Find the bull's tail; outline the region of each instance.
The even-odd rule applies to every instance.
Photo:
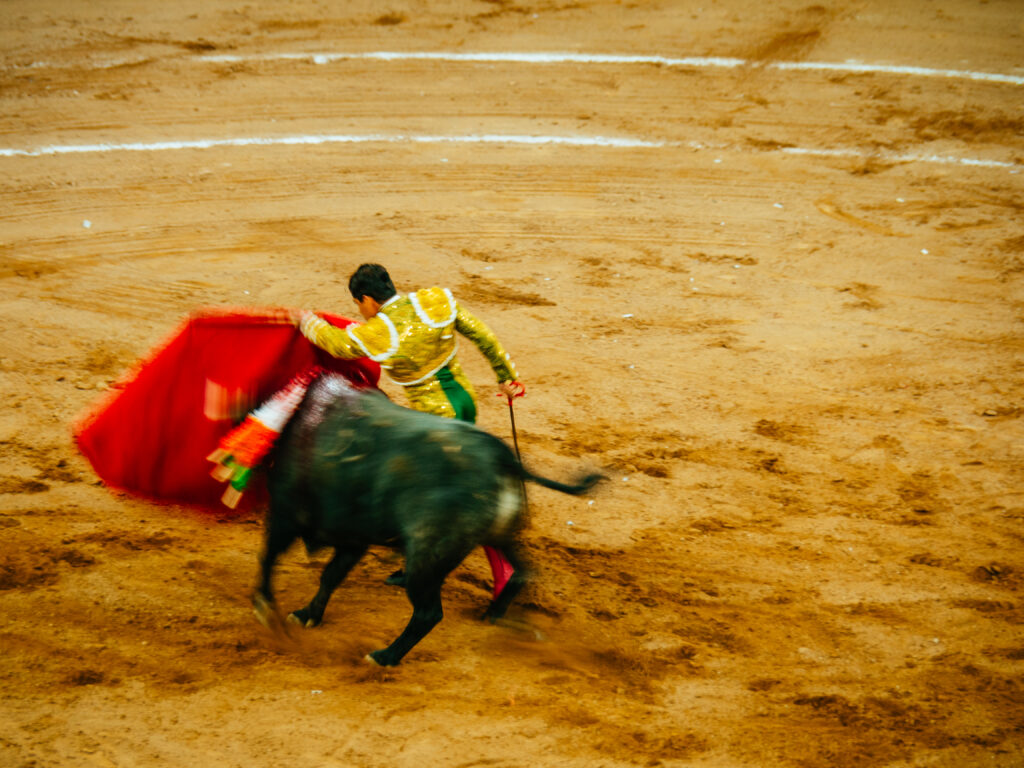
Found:
[[[492,442],[505,454],[502,462],[507,469],[522,480],[536,483],[547,488],[571,495],[582,495],[607,476],[598,472],[589,473],[580,478],[575,484],[569,484],[563,483],[532,473],[522,465],[521,461],[504,442],[492,434],[477,428],[476,432]]]
[[[605,477],[603,474],[597,473],[588,474],[575,484],[566,484],[532,473],[520,464],[518,467],[521,478],[538,484],[550,489],[572,495],[580,495],[591,489],[594,485]]]

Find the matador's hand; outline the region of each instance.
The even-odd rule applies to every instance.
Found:
[[[290,322],[297,327],[301,326],[302,322],[309,316],[315,314],[310,311],[303,309],[288,309],[287,311]]]
[[[525,385],[518,381],[510,381],[501,382],[499,385],[499,396],[505,395],[510,400],[517,397],[524,397],[526,393]]]

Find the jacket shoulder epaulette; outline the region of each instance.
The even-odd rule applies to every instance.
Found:
[[[418,318],[423,322],[433,328],[443,328],[454,323],[457,315],[457,307],[455,299],[449,289],[440,287],[424,288],[411,294],[409,297]]]

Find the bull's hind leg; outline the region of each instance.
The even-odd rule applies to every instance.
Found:
[[[307,606],[289,614],[288,620],[305,627],[314,627],[321,623],[326,606],[333,593],[366,551],[366,547],[350,549],[336,548],[334,555],[322,572],[319,590]]]
[[[441,587],[444,577],[431,579],[428,584],[411,578],[407,574],[406,590],[413,607],[413,613],[406,627],[396,640],[386,648],[368,654],[380,666],[394,666],[443,619],[443,610],[441,600]]]
[[[407,555],[405,589],[413,608],[413,613],[406,627],[396,640],[387,648],[372,652],[369,656],[381,666],[394,666],[442,620],[443,614],[441,598],[441,588],[446,577],[466,556],[472,550],[466,549],[441,555],[429,544],[424,549],[425,554],[413,553]]]
[[[516,544],[508,542],[497,548],[502,553],[513,567],[514,571],[499,595],[491,603],[485,612],[482,618],[493,623],[504,616],[509,606],[525,585],[529,574],[529,569]]]

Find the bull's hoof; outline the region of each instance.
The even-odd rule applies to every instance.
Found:
[[[391,656],[387,653],[387,649],[383,649],[368,653],[365,659],[381,667],[397,666],[398,662],[397,660],[392,660]]]
[[[480,620],[486,621],[493,625],[500,619],[503,618],[505,611],[503,610],[499,611],[495,609],[493,602],[482,615]]]
[[[312,628],[319,625],[321,621],[313,617],[308,608],[303,608],[290,613],[287,618],[288,622],[295,625],[306,628]]]
[[[254,614],[260,623],[273,632],[278,635],[288,635],[287,628],[276,605],[261,594],[257,593],[253,599],[253,606]]]
[[[406,584],[405,574],[403,570],[398,570],[387,577],[385,581],[386,584],[395,586],[404,587]]]
[[[546,642],[548,639],[546,635],[527,621],[520,619],[500,618],[502,619],[492,620],[492,623],[504,629],[511,630],[538,642]]]

